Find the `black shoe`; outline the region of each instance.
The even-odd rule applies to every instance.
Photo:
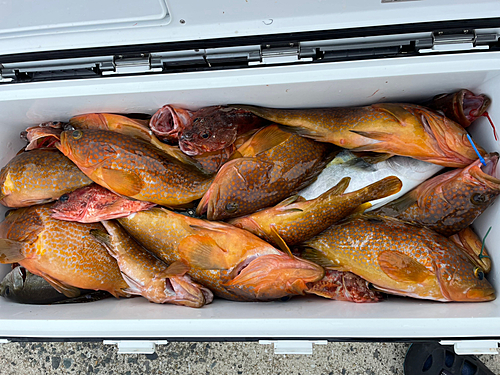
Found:
[[[404,375],[496,375],[474,356],[468,355],[456,355],[452,346],[444,346],[436,342],[430,343],[413,343],[408,350],[405,358],[404,367]]]

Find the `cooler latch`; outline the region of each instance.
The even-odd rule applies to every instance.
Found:
[[[118,55],[114,57],[112,62],[106,62],[100,64],[100,68],[102,75],[129,74],[133,74],[153,72],[162,72],[162,67],[160,66],[158,67],[151,63],[149,54],[142,54],[135,56],[130,56]]]
[[[164,345],[169,344],[167,340],[152,341],[130,340],[122,340],[118,341],[108,340],[104,340],[103,343],[105,345],[117,345],[118,349],[118,354],[153,354],[156,349],[156,345]]]
[[[273,344],[274,348],[274,354],[295,354],[312,355],[313,351],[313,344],[320,345],[325,345],[329,342],[326,340],[319,340],[315,341],[303,340],[278,340],[274,341],[266,340],[259,340],[259,344],[265,345],[269,345]]]
[[[491,47],[488,44],[498,42],[498,36],[494,33],[477,34],[474,29],[463,29],[441,31],[434,31],[432,34],[432,47],[419,49],[419,53],[440,52],[466,51],[475,50],[487,50]]]
[[[496,340],[467,340],[459,341],[443,340],[439,342],[442,345],[454,345],[454,350],[457,355],[469,355],[488,354],[492,355],[499,354],[499,345],[500,341]]]

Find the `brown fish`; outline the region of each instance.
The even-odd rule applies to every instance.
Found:
[[[89,185],[93,182],[80,171],[76,165],[69,159],[57,150],[53,149],[38,149],[30,151],[19,153],[0,171],[0,203],[9,207],[23,207],[52,201],[57,199],[62,195],[81,187]]]
[[[86,224],[56,220],[50,217],[51,205],[45,205],[22,208],[10,214],[0,225],[0,263],[12,263],[17,262],[32,273],[42,277],[46,280],[58,291],[69,297],[79,296],[80,292],[77,288],[86,289],[105,290],[117,297],[129,295],[126,291],[127,285],[121,276],[118,266],[114,258],[110,256],[105,248],[89,233],[92,229],[105,230],[100,223]]]
[[[499,158],[498,153],[492,153],[485,156],[485,166],[478,160],[464,169],[456,169],[437,176],[421,184],[414,189],[397,199],[374,211],[374,214],[393,217],[415,224],[425,226],[447,237],[457,233],[469,226],[473,221],[493,203],[500,193],[500,179],[498,179],[496,170]]]
[[[260,130],[238,149],[233,157],[240,156],[228,162],[220,169],[211,186],[200,202],[197,209],[198,215],[206,212],[209,220],[220,220],[252,213],[259,209],[273,205],[290,196],[311,182],[331,159],[329,145],[319,143],[279,129],[275,124]]]
[[[200,307],[213,301],[213,295],[211,291],[192,281],[190,277],[184,274],[189,270],[187,266],[181,262],[174,263],[169,267],[162,261],[151,254],[131,238],[129,234],[116,223],[112,221],[104,221],[102,222],[108,233],[97,231],[92,231],[92,235],[107,248],[109,252],[116,260],[124,279],[130,287],[126,290],[131,294],[140,295],[155,303],[165,303],[195,307]]]
[[[440,165],[451,167],[465,167],[478,158],[467,137],[467,133],[460,125],[438,113],[417,105],[384,103],[363,107],[325,108],[319,109],[276,109],[243,105],[235,105],[234,107],[251,111],[255,114],[271,121],[291,127],[300,134],[318,141],[332,143],[339,146],[357,151],[373,151],[410,157]],[[485,154],[484,150],[479,148],[480,153]]]
[[[468,227],[455,234],[448,238],[458,245],[468,254],[470,258],[475,264],[483,269],[485,273],[489,273],[491,271],[491,267],[492,263],[488,253],[481,240],[477,235],[472,229],[471,227]]]
[[[78,189],[68,194],[63,194],[53,206],[52,218],[69,221],[75,221],[83,223],[90,223],[113,219],[121,217],[125,217],[135,212],[148,209],[156,205],[155,203],[146,202],[128,199],[113,193],[100,185],[92,184],[93,185]]]
[[[382,293],[370,289],[370,286],[368,282],[360,277],[350,272],[344,272],[328,269],[325,271],[325,277],[319,281],[313,284],[314,285],[305,292],[308,294],[312,294],[334,300],[360,303],[371,302],[380,302],[383,298]]]
[[[179,136],[179,132],[187,126],[192,121],[193,111],[191,111],[170,105],[165,105],[156,112],[152,117],[149,123],[149,125],[152,131],[161,141],[172,142],[178,142]]]
[[[249,231],[271,243],[281,247],[294,245],[308,239],[321,232],[333,224],[343,219],[355,211],[363,203],[397,193],[401,188],[402,184],[398,177],[391,176],[348,194],[342,194],[349,184],[350,178],[346,177],[335,186],[314,200],[301,201],[299,196],[292,196],[274,207],[262,210],[240,218],[232,219],[229,223]]]
[[[324,274],[324,269],[310,262],[295,258],[276,249],[251,233],[228,224],[197,219],[175,213],[165,209],[153,208],[117,220],[139,243],[168,264],[181,260],[190,266],[189,275],[196,281],[212,290],[217,296],[238,301],[266,301],[292,295],[301,295],[312,283],[320,280]]]
[[[182,151],[188,155],[192,156],[224,149],[232,145],[236,140],[238,136],[254,129],[263,126],[269,122],[261,118],[248,111],[222,106],[204,107],[194,112],[191,119],[179,133],[179,146]]]
[[[392,218],[384,218],[366,215],[362,215],[332,226],[317,236],[304,243],[305,251],[301,256],[338,270],[352,272],[371,283],[379,290],[388,293],[424,299],[430,299],[444,302],[449,301],[477,302],[495,300],[495,291],[485,277],[483,270],[472,263],[462,249],[453,242],[429,229],[408,224]]]
[[[430,108],[441,111],[450,119],[456,122],[466,129],[473,121],[482,116],[485,116],[489,118],[487,110],[491,103],[491,99],[484,94],[476,95],[468,89],[462,89],[456,92],[447,94],[447,93],[436,95],[431,101],[424,104]]]
[[[161,151],[147,142],[115,132],[99,130],[83,130],[65,131],[61,134],[61,141],[56,146],[67,156],[88,176],[95,182],[117,194],[140,200],[168,206],[181,206],[201,198],[211,183],[212,177],[206,175],[192,166],[185,164]]]

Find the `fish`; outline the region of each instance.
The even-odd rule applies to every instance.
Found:
[[[350,272],[344,272],[328,269],[326,269],[324,278],[312,285],[306,292],[307,294],[311,294],[334,300],[360,303],[375,302],[379,302],[383,300],[383,296],[380,292],[370,289],[370,283],[358,276]]]
[[[373,210],[403,195],[440,171],[444,167],[407,157],[395,156],[377,163],[372,163],[365,161],[365,158],[359,157],[350,151],[344,150],[337,154],[333,160],[331,161],[311,184],[298,192],[298,194],[307,200],[315,199],[340,182],[341,179],[347,176],[351,178],[350,183],[344,193],[349,193],[361,189],[373,183],[389,176],[396,176],[402,181],[402,189],[397,193],[381,199],[371,201],[371,207],[367,211]]]
[[[91,236],[90,231],[95,229],[103,231],[104,227],[99,223],[87,224],[63,221],[51,218],[51,204],[46,204],[21,208],[10,214],[0,225],[0,263],[18,263],[32,273],[42,277],[53,287],[58,291],[68,297],[76,297],[80,295],[80,289],[104,290],[116,297],[129,297],[125,290],[128,286],[122,278],[116,261],[100,243]]]
[[[219,171],[208,190],[199,203],[197,209],[198,216],[206,212],[208,220],[219,220],[246,215],[262,208],[271,206],[294,194],[311,182],[331,159],[331,147],[327,144],[319,143],[282,130],[276,125],[271,125],[258,131],[234,153],[231,160],[225,163]]]
[[[77,189],[91,184],[93,181],[80,171],[78,167],[56,149],[37,149],[26,152],[21,152],[8,162],[0,171],[0,203],[8,207],[23,207],[38,204],[46,203],[57,199],[62,195]]]
[[[63,130],[65,123],[59,122],[46,122],[36,126],[30,127],[26,129],[26,131],[21,132],[21,138],[29,143],[25,148],[25,151],[41,148],[55,148],[55,143],[59,140],[60,134]]]
[[[427,227],[447,237],[454,235],[467,227],[496,200],[500,192],[500,181],[497,169],[499,153],[491,153],[485,156],[485,165],[479,160],[462,169],[455,169],[439,175],[422,183],[414,189],[397,199],[371,212],[378,215],[394,217],[407,222]]]
[[[284,253],[249,232],[225,223],[208,221],[178,214],[163,208],[153,208],[146,211],[141,211],[124,218],[117,219],[121,226],[136,240],[153,254],[168,264],[180,261],[190,266],[188,273],[192,279],[208,288],[218,297],[238,301],[268,301],[294,295],[302,295],[315,282],[324,277],[324,268],[313,263]]]
[[[223,106],[212,106],[203,108],[193,112],[191,119],[179,132],[179,148],[186,154],[190,156],[199,155],[225,149],[233,144],[240,135],[269,124],[269,122],[247,111]]]
[[[90,178],[96,183],[117,194],[131,198],[167,206],[181,206],[202,198],[214,178],[191,165],[183,163],[144,141],[122,134],[103,130],[85,129],[77,130],[62,132],[60,142],[56,144],[57,148],[70,159]]]
[[[129,199],[118,195],[97,184],[91,185],[77,189],[71,193],[62,195],[55,203],[52,208],[52,217],[56,219],[70,221],[75,221],[83,223],[93,223],[127,216],[135,212],[148,209],[157,205],[153,203]]]
[[[272,244],[284,248],[303,242],[326,229],[330,226],[355,212],[360,206],[369,201],[393,194],[399,191],[402,185],[400,180],[393,175],[354,192],[342,194],[349,184],[350,178],[346,177],[335,186],[317,198],[312,200],[302,201],[300,195],[292,196],[274,207],[262,210],[249,215],[230,220],[229,223],[251,232]]]
[[[117,262],[123,277],[129,286],[126,292],[136,295],[140,295],[155,303],[164,303],[180,305],[198,308],[213,301],[213,295],[210,290],[192,281],[190,277],[184,274],[190,269],[182,262],[176,262],[169,266],[161,260],[157,258],[132,239],[128,233],[115,222],[106,220],[101,222],[108,233],[93,229],[91,233],[98,241],[104,245]]]
[[[476,95],[471,91],[466,89],[462,89],[452,93],[445,93],[437,95],[431,100],[423,104],[423,105],[435,110],[443,112],[445,116],[461,125],[461,126],[465,128],[471,125],[471,123],[481,116],[489,117],[487,110],[491,103],[491,99],[484,94]]]
[[[149,126],[151,130],[161,141],[173,143],[178,142],[179,138],[179,132],[187,126],[192,121],[193,111],[192,111],[171,105],[165,105],[158,110],[151,118],[149,122]]]
[[[335,270],[352,272],[373,284],[376,290],[391,294],[445,302],[453,301],[470,302],[490,301],[495,299],[495,291],[486,278],[483,270],[472,263],[462,249],[453,242],[429,229],[412,225],[395,219],[366,214],[353,217],[332,226],[318,235],[302,244],[304,250],[300,256]]]
[[[327,142],[355,151],[370,151],[410,157],[447,167],[462,168],[479,158],[467,137],[467,132],[458,124],[439,113],[418,105],[393,103],[381,103],[362,107],[350,107],[307,109],[276,109],[245,105],[230,105],[233,107],[250,111],[255,114],[273,122],[284,125],[301,135],[322,142]],[[478,150],[483,156],[486,152],[478,146]]]
[[[25,304],[32,304],[75,303],[97,301],[111,296],[109,293],[101,291],[80,290],[80,295],[73,298],[69,298],[59,292],[50,285],[46,280],[39,276],[33,274],[21,266],[17,266],[6,275],[0,284],[0,294],[1,296],[14,302]]]
[[[449,239],[461,247],[468,254],[470,258],[475,264],[483,269],[485,273],[489,273],[491,269],[492,262],[487,250],[480,239],[470,226],[449,237]]]

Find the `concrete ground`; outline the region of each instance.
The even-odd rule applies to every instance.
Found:
[[[275,355],[271,346],[250,342],[244,343],[193,342],[173,343],[163,346],[157,346],[156,354],[118,354],[116,346],[99,343],[32,343],[9,343],[0,345],[0,374],[20,374],[24,375],[52,373],[57,374],[149,374],[276,374],[377,375],[402,375],[404,358],[409,344],[401,343],[359,343],[341,342],[315,346],[313,355]],[[494,374],[500,374],[500,356],[479,356]]]

